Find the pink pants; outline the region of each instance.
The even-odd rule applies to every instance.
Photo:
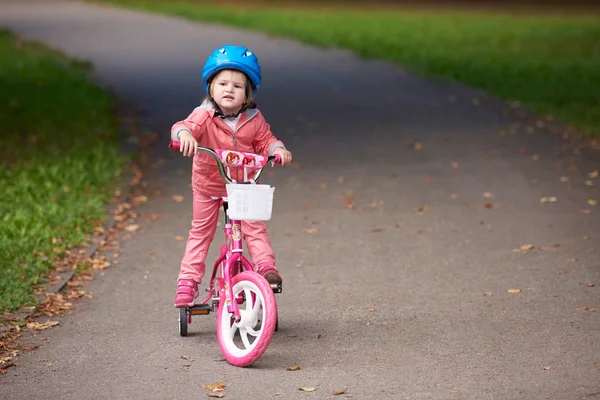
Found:
[[[193,195],[193,219],[184,255],[181,264],[180,273],[178,279],[191,279],[200,284],[205,272],[205,262],[209,247],[214,237],[219,216],[219,210],[221,203],[220,199],[215,200],[209,196],[200,193],[194,190]],[[255,267],[268,265],[275,266],[275,258],[266,229],[266,225],[260,221],[242,221],[242,234],[252,261]]]

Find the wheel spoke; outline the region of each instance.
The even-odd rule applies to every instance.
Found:
[[[251,348],[252,345],[251,344],[249,341],[248,336],[248,330],[244,328],[240,328],[239,333],[240,331],[240,336],[244,345],[247,350]]]

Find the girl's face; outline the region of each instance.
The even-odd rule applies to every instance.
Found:
[[[246,77],[242,72],[231,70],[222,70],[213,80],[210,89],[212,97],[222,110],[224,114],[236,113],[240,110],[246,99]]]

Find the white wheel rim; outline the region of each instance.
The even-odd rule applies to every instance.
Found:
[[[263,323],[265,320],[264,300],[262,294],[257,286],[252,282],[243,280],[237,283],[233,288],[233,293],[234,299],[237,298],[239,293],[244,292],[245,298],[245,303],[238,305],[241,318],[239,322],[232,322],[232,314],[227,312],[226,304],[223,304],[223,310],[221,314],[221,333],[224,344],[230,354],[236,357],[243,357],[250,353],[256,346],[262,334]],[[252,293],[255,298],[254,304],[252,304]]]

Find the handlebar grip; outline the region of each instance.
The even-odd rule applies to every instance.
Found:
[[[280,155],[279,154],[275,154],[273,155],[275,158],[275,162],[276,164],[280,164],[282,163],[282,159]]]
[[[176,151],[180,150],[180,142],[171,140],[169,145],[169,149],[170,148]]]

